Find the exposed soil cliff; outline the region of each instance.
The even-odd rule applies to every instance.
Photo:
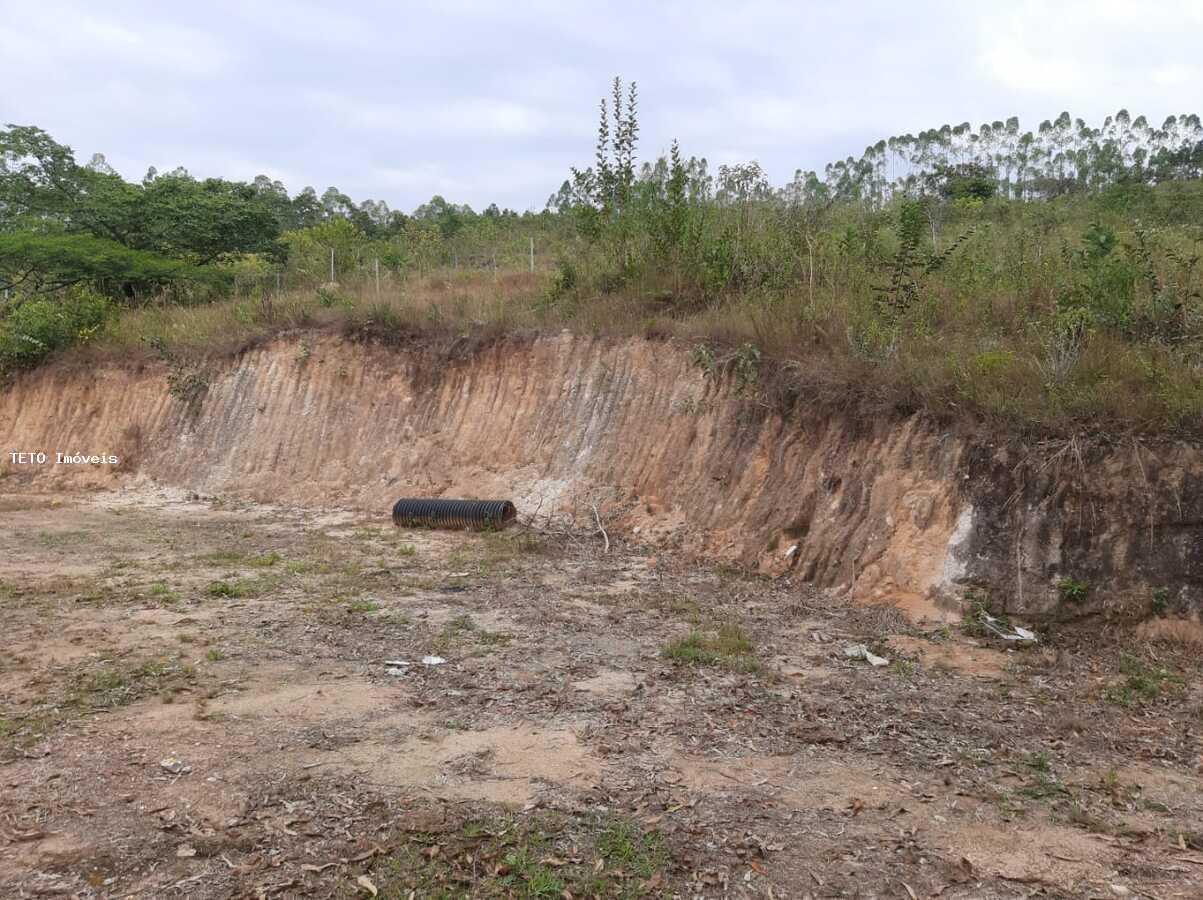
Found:
[[[524,513],[597,505],[607,523],[684,552],[794,573],[815,583],[927,613],[950,608],[969,585],[987,589],[995,605],[1032,615],[1071,613],[1118,602],[1198,609],[1203,591],[1203,450],[1195,446],[1080,448],[1073,444],[1034,453],[946,432],[922,416],[872,419],[808,406],[804,398],[784,416],[723,380],[708,379],[684,352],[662,343],[560,337],[504,342],[457,359],[422,351],[365,346],[327,337],[281,341],[211,369],[193,385],[205,388],[192,404],[170,395],[162,367],[108,368],[89,374],[53,368],[23,377],[0,394],[0,447],[9,477],[85,486],[143,477],[209,494],[386,511],[398,495],[510,496]],[[53,466],[57,453],[117,454],[119,466]],[[8,454],[18,450],[47,452],[47,465],[12,463]]]

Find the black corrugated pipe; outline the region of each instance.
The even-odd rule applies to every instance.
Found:
[[[487,529],[492,528],[501,528],[516,517],[516,507],[509,501],[464,500],[421,498],[402,498],[394,505],[392,515],[395,526]]]

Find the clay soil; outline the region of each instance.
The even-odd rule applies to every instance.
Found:
[[[451,533],[395,530],[384,517],[249,505],[145,490],[81,495],[0,494],[0,897],[722,896],[947,898],[1203,896],[1202,699],[1198,647],[1136,640],[1128,630],[1044,631],[1039,647],[1015,649],[962,622],[909,623],[896,610],[850,606],[794,583],[705,568],[582,532]],[[878,669],[844,651],[858,642],[891,661]]]

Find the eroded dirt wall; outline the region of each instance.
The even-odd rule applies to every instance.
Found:
[[[1020,612],[1057,612],[1060,580],[1077,577],[1095,589],[1091,602],[1163,587],[1175,599],[1196,600],[1203,578],[1199,544],[1203,514],[1199,448],[1182,446],[1163,453],[1117,451],[1040,467],[1000,450],[945,433],[922,417],[866,420],[800,404],[785,418],[729,385],[705,378],[686,353],[663,343],[575,338],[568,335],[501,343],[457,361],[427,352],[350,344],[331,337],[282,340],[208,372],[208,389],[194,407],[170,396],[162,368],[110,368],[90,373],[50,369],[24,377],[0,394],[0,445],[10,478],[69,486],[106,485],[140,477],[209,494],[305,505],[335,505],[387,512],[395,498],[406,494],[513,498],[523,513],[598,509],[608,523],[677,552],[753,564],[776,574],[788,568],[821,586],[850,589],[862,599],[894,602],[931,615],[933,598],[956,596],[967,585],[982,585]],[[119,455],[119,467],[73,467],[12,464],[10,450]]]

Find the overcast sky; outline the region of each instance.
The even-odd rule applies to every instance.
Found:
[[[407,211],[436,193],[479,209],[491,202],[519,209],[540,208],[573,166],[591,162],[597,102],[615,73],[639,82],[642,158],[660,155],[675,135],[686,152],[720,164],[757,159],[780,185],[798,168],[816,168],[887,136],[965,120],[977,124],[1017,114],[1026,128],[1065,109],[1094,123],[1123,106],[1158,123],[1169,113],[1203,112],[1203,0],[876,2],[612,2],[445,0],[426,2],[229,2],[0,0],[0,122],[38,125],[74,148],[81,162],[100,151],[125,176],[139,179],[150,165],[245,180],[264,172],[290,188],[337,186],[358,201],[370,197]]]

